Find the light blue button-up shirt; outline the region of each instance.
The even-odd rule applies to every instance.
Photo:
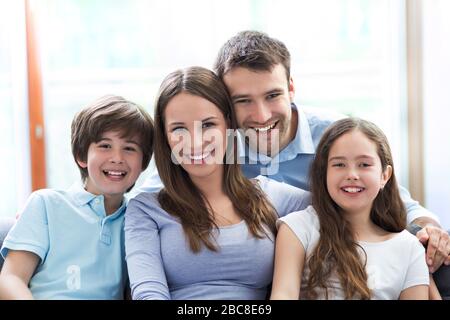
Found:
[[[292,104],[293,111],[298,113],[298,120],[297,131],[294,139],[288,145],[272,158],[256,152],[250,148],[241,135],[238,135],[238,148],[239,162],[244,173],[249,179],[259,175],[263,175],[275,180],[289,184],[305,190],[309,190],[309,170],[315,154],[316,149],[324,132],[328,126],[337,120],[344,117],[343,115],[316,108],[299,108],[294,104]],[[408,213],[407,218],[408,223],[421,216],[427,216],[439,222],[438,217],[426,209],[420,206],[418,202],[412,199],[408,191],[404,188],[400,186],[400,193],[406,207]],[[161,189],[162,185],[154,161],[150,165],[150,175],[144,183],[137,191],[155,192]]]
[[[29,283],[29,287],[35,299],[123,299],[124,290],[127,279],[127,271],[125,261],[124,238],[123,224],[124,224],[125,201],[116,212],[108,216],[105,212],[103,195],[96,196],[84,190],[81,183],[76,183],[68,191],[60,191],[47,189],[36,191],[30,196],[20,217],[6,238],[1,249],[2,256],[6,258],[9,250],[22,250],[32,252],[39,256],[40,262]]]

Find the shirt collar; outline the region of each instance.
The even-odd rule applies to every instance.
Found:
[[[294,103],[291,103],[292,109],[297,111],[297,116],[298,122],[296,134],[294,140],[289,143],[282,151],[288,150],[288,153],[294,153],[295,155],[300,154],[314,154],[315,150],[313,141],[311,131],[307,117],[303,110],[298,108]]]
[[[81,206],[92,203],[91,202],[96,199],[99,199],[102,204],[104,204],[104,195],[96,195],[89,192],[85,190],[82,181],[76,181],[71,186],[68,191],[69,194],[77,205]],[[124,197],[121,206],[110,216],[113,217],[119,216],[123,212],[125,211],[128,200],[126,197]],[[104,214],[104,207],[102,211]]]
[[[81,206],[86,204],[93,200],[93,199],[97,197],[97,196],[85,190],[83,185],[81,181],[76,181],[78,182],[73,183],[71,187],[69,188],[68,192],[73,199],[76,203],[77,204]]]
[[[294,139],[283,149],[276,155],[273,159],[277,159],[280,161],[286,161],[294,158],[299,154],[315,154],[315,149],[310,128],[306,114],[293,103],[290,104],[293,112],[297,112],[297,117],[298,121],[296,134]],[[252,162],[270,162],[272,158],[262,154],[259,154],[250,148],[246,143],[243,135],[239,133],[237,136],[238,153],[239,159],[244,159],[247,157]]]

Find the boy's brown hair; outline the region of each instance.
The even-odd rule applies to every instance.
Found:
[[[111,95],[105,95],[87,106],[75,115],[71,127],[71,143],[72,153],[76,163],[80,171],[82,180],[85,181],[88,176],[88,172],[87,168],[81,168],[77,161],[78,160],[86,162],[90,144],[100,141],[104,133],[108,131],[120,132],[122,138],[127,138],[138,137],[143,154],[142,171],[147,168],[153,152],[153,144],[154,128],[153,121],[148,113],[140,106],[119,96]]]
[[[227,41],[219,51],[218,55],[214,64],[214,70],[221,80],[225,74],[233,68],[240,67],[256,71],[271,71],[275,65],[280,63],[284,66],[288,82],[290,78],[290,54],[284,43],[261,32],[255,31],[242,31]]]

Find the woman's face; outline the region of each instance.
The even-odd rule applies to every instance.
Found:
[[[223,161],[227,144],[226,137],[227,123],[221,111],[216,105],[204,98],[184,92],[182,92],[173,97],[166,106],[164,115],[166,135],[172,152],[171,157],[172,161],[182,166],[193,180],[200,178],[210,178],[216,175],[221,178],[223,170]]]

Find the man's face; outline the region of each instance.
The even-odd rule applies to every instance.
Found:
[[[270,71],[256,71],[241,67],[233,68],[224,75],[223,79],[231,95],[237,118],[239,127],[245,130],[249,130],[257,139],[249,139],[249,146],[254,150],[273,157],[278,151],[283,149],[290,141],[294,139],[297,126],[296,118],[292,117],[292,110],[290,105],[294,97],[294,88],[292,79],[288,82],[286,75],[285,69],[282,64],[278,64]],[[278,150],[272,147],[278,142]]]

